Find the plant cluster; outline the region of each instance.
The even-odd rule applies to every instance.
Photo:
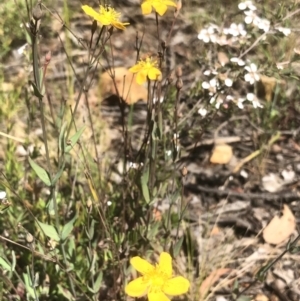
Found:
[[[182,150],[180,140],[186,119],[194,113],[198,119],[205,120],[221,112],[258,109],[264,114],[272,102],[275,89],[268,93],[273,97],[262,99],[258,92],[258,84],[262,82],[265,74],[280,77],[285,71],[281,64],[271,64],[274,71],[272,75],[261,62],[263,58],[254,55],[254,49],[268,45],[270,37],[278,39],[290,37],[292,30],[284,24],[295,8],[281,5],[276,13],[268,19],[263,9],[249,0],[238,3],[237,21],[227,26],[209,23],[197,34],[204,51],[195,53],[200,64],[206,66],[201,79],[189,93],[198,100],[187,116],[180,116],[179,111],[184,83],[184,69],[178,66],[170,73],[166,73],[164,67],[174,27],[183,9],[180,0],[140,0],[141,15],[154,14],[153,24],[157,29],[157,53],[151,55],[143,47],[143,39],[137,34],[135,44],[136,63],[128,68],[131,75],[130,81],[147,88],[146,116],[141,139],[133,146],[132,119],[134,103],[129,105],[126,96],[129,91],[124,91],[117,85],[114,62],[114,48],[111,42],[117,30],[124,34],[132,24],[107,0],[96,9],[84,4],[81,9],[91,21],[89,42],[79,39],[55,9],[40,1],[33,7],[26,1],[28,19],[24,24],[29,43],[26,54],[33,74],[27,85],[8,98],[6,92],[0,95],[0,115],[3,121],[0,133],[8,141],[5,145],[5,159],[0,171],[0,241],[0,270],[3,281],[0,290],[0,295],[9,300],[124,300],[129,297],[147,297],[151,301],[169,301],[169,296],[185,295],[182,298],[197,299],[197,287],[200,278],[192,264],[194,253],[184,218],[188,206],[184,197],[184,181],[187,174],[186,168],[178,168]],[[60,21],[63,27],[85,50],[88,56],[83,76],[79,79],[70,59],[70,66],[79,84],[78,92],[70,108],[63,101],[58,109],[47,97],[49,68],[53,59],[51,51],[40,54],[40,33],[46,14]],[[101,132],[97,127],[87,93],[92,86],[95,71],[107,57],[111,63],[107,71],[115,87],[120,116],[121,150],[118,157],[121,167],[114,179],[114,163],[106,165],[98,149]],[[27,106],[26,125],[26,139],[19,139],[13,131],[16,121],[11,116],[17,116],[20,98]],[[160,39],[160,21],[167,15],[172,17],[167,42]],[[89,119],[82,121],[77,117],[84,97]],[[174,264],[177,276],[173,274],[172,259],[183,263],[184,269]],[[20,21],[15,15],[12,27],[19,27]],[[157,266],[150,264],[155,258],[159,258]],[[5,51],[10,43],[5,41]],[[92,141],[91,149],[86,141]],[[138,278],[134,269],[142,275]],[[204,124],[208,128],[210,121]]]

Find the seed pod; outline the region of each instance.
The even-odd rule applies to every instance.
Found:
[[[177,90],[181,90],[183,86],[183,81],[180,79],[182,78],[178,78],[176,82],[176,86]]]
[[[182,76],[182,69],[179,65],[176,69],[175,73],[177,78],[183,77]]]
[[[40,2],[33,8],[32,13],[32,17],[37,21],[39,21],[44,16],[44,12],[42,10],[41,4]]]

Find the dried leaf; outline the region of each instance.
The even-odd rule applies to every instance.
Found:
[[[207,294],[212,286],[225,274],[229,273],[232,270],[228,268],[222,268],[220,269],[214,270],[201,284],[199,291],[200,295],[200,300],[202,300]]]
[[[264,91],[264,93],[263,93],[266,100],[266,101],[270,102],[273,98],[273,94],[276,87],[276,85],[278,81],[275,77],[269,77],[264,75],[260,75],[260,80],[262,87]]]
[[[225,66],[229,61],[229,59],[226,53],[224,52],[220,52],[222,51],[218,52],[217,57],[218,55],[218,60],[221,65],[221,66]]]
[[[266,295],[262,294],[258,294],[257,296],[256,294],[254,301],[269,301],[269,299]]]
[[[123,67],[119,67],[114,69],[115,74],[114,81],[111,77],[111,72],[107,71],[102,74],[100,80],[100,92],[102,99],[107,98],[112,95],[120,95],[123,100],[129,104],[133,104],[140,100],[147,101],[147,95],[148,95],[146,87],[137,84],[133,78],[133,74],[127,69]],[[115,92],[117,87],[118,92],[119,93]]]
[[[264,240],[268,243],[277,245],[285,241],[292,234],[296,227],[295,218],[293,214],[287,205],[283,205],[283,210],[282,215],[281,217],[277,216],[274,216],[273,218],[263,231],[263,236]]]
[[[218,235],[221,231],[219,227],[215,226],[214,226],[211,231],[210,234],[212,236]]]
[[[214,147],[212,155],[210,159],[210,162],[216,164],[228,164],[230,161],[233,155],[232,147],[230,145],[224,144],[218,144]]]

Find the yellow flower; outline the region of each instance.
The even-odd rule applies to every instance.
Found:
[[[83,5],[82,8],[87,15],[92,17],[103,25],[111,25],[116,28],[123,30],[127,27],[124,26],[129,25],[129,23],[123,23],[119,21],[120,16],[121,14],[116,12],[113,8],[109,7],[105,7],[101,5],[100,4],[100,8],[99,13],[97,12],[91,7],[87,5]]]
[[[145,82],[147,81],[147,77],[151,80],[157,80],[160,75],[161,75],[161,71],[157,68],[157,61],[152,61],[151,57],[147,57],[145,60],[141,60],[135,65],[128,70],[133,73],[137,73],[137,77],[136,79],[137,83],[141,85]]]
[[[161,16],[164,15],[167,10],[168,6],[172,6],[176,8],[177,8],[177,5],[171,0],[144,0],[144,1],[141,5],[142,10],[142,14],[147,15],[145,14],[150,14],[152,11],[152,7],[154,8],[157,13]]]
[[[186,293],[188,291],[190,284],[188,280],[182,276],[172,277],[172,258],[168,253],[164,252],[160,254],[159,264],[155,266],[149,263],[145,260],[139,257],[133,257],[130,261],[131,265],[139,272],[143,275],[142,276],[132,281],[126,286],[125,291],[129,296],[134,297],[140,297],[147,294],[149,301],[169,301],[169,298],[165,295],[175,296]]]

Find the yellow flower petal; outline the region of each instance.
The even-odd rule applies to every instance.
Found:
[[[143,280],[143,277],[140,277],[130,282],[125,288],[125,293],[132,297],[140,297],[146,294],[147,293],[147,289],[148,283]]]
[[[169,279],[172,275],[172,258],[169,253],[163,252],[160,254],[159,265],[160,270],[164,272],[168,277]]]
[[[143,69],[141,65],[139,64],[137,64],[135,65],[129,69],[130,72],[135,73],[136,73],[142,70]]]
[[[179,276],[171,279],[167,280],[163,287],[163,292],[169,295],[174,296],[180,295],[186,293],[188,290],[190,286],[190,282],[185,278],[181,276]]]
[[[143,2],[145,3],[142,3],[141,7],[142,11],[142,14],[145,15],[150,14],[152,11],[152,7],[151,3],[147,2]]]
[[[140,85],[144,84],[147,80],[147,72],[148,74],[147,70],[141,70],[141,71],[137,73],[137,75],[136,80],[139,85]]]
[[[121,30],[125,30],[127,28],[124,26],[131,24],[129,23],[124,23],[118,22],[114,22],[112,25],[117,28]]]
[[[106,26],[111,25],[119,29],[124,30],[126,25],[129,25],[129,23],[123,23],[119,21],[120,13],[116,12],[113,8],[107,8],[101,5],[100,6],[99,13],[94,10],[94,9],[87,5],[83,5],[82,8],[86,14],[92,17],[103,25]]]
[[[161,75],[161,71],[158,69],[154,67],[153,67],[149,70],[148,75],[148,77],[152,80],[157,80],[160,75]]]
[[[170,299],[162,292],[153,291],[148,293],[148,297],[149,301],[170,301]]]
[[[177,8],[176,2],[175,4],[173,1],[169,0],[165,0],[164,3],[165,4],[169,6],[173,6],[173,7]]]
[[[162,3],[158,3],[154,2],[152,5],[156,11],[160,16],[163,16],[167,10],[167,5],[166,5]]]
[[[143,275],[152,271],[156,268],[155,267],[145,260],[138,256],[131,258],[130,262],[133,267],[139,272]]]
[[[85,14],[87,14],[89,16],[93,17],[95,19],[99,17],[99,13],[97,13],[94,9],[87,5],[83,5],[81,8],[84,10]]]

